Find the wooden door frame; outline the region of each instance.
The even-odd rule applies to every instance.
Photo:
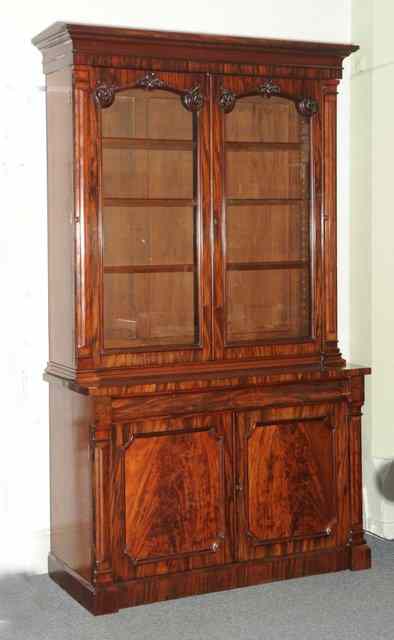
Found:
[[[84,117],[77,121],[76,140],[86,140],[83,146],[78,147],[79,186],[76,190],[76,197],[85,199],[78,207],[83,213],[83,225],[77,247],[77,260],[81,274],[77,286],[77,308],[83,309],[83,315],[77,321],[79,365],[81,369],[125,367],[143,367],[204,362],[211,358],[211,312],[212,286],[210,182],[210,103],[207,79],[201,74],[164,72],[151,72],[144,70],[92,69],[88,71],[88,85],[84,77],[83,98]],[[103,288],[101,154],[101,143],[99,110],[111,105],[117,94],[131,86],[146,90],[170,91],[178,94],[185,107],[192,112],[198,111],[197,168],[198,178],[197,189],[199,227],[196,239],[199,289],[200,343],[192,346],[118,349],[103,349]],[[76,96],[81,87],[76,84]]]
[[[235,434],[236,466],[235,477],[236,497],[236,511],[238,536],[237,559],[242,561],[296,553],[338,547],[348,543],[350,534],[350,507],[348,499],[349,491],[349,435],[347,427],[347,405],[342,399],[332,401],[316,401],[300,404],[277,404],[243,412],[237,412]],[[331,432],[332,450],[332,468],[333,512],[326,527],[309,535],[291,536],[285,539],[258,540],[249,532],[248,503],[248,441],[255,431],[255,426],[245,431],[249,414],[261,414],[258,427],[263,429],[265,424],[301,422],[323,421]],[[265,418],[263,414],[272,409],[283,411],[289,410],[296,415],[292,418]]]
[[[320,82],[316,81],[295,80],[252,76],[218,76],[213,79],[212,97],[213,145],[213,205],[214,229],[214,358],[221,360],[240,360],[275,359],[280,365],[280,359],[293,360],[294,364],[301,363],[307,358],[309,363],[320,363],[322,347],[322,245],[321,222],[322,190],[321,180],[322,170],[321,147],[322,143],[321,120],[322,99]],[[309,98],[314,101],[312,111],[304,113],[305,118],[313,115],[310,120],[311,178],[310,244],[311,322],[311,337],[296,339],[292,338],[281,341],[270,340],[238,346],[225,343],[225,253],[226,239],[225,216],[224,135],[224,117],[227,110],[226,102],[251,95],[262,94],[262,99],[269,99],[271,94],[264,95],[260,87],[279,87],[280,93],[272,94],[284,97],[295,102],[300,113]],[[313,110],[317,105],[317,113]]]

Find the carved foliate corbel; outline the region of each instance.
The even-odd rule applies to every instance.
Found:
[[[99,84],[96,88],[94,92],[94,99],[97,105],[101,108],[106,108],[110,107],[113,103],[115,98],[116,91],[116,87],[113,85]]]
[[[297,109],[300,114],[306,117],[310,117],[314,114],[318,112],[318,102],[310,97],[305,97],[300,100],[296,103]]]
[[[225,113],[229,113],[234,109],[237,97],[235,93],[223,87],[222,86],[220,94],[218,97],[218,103],[220,107]]]
[[[184,107],[188,110],[194,112],[198,111],[203,107],[204,98],[200,90],[200,88],[197,84],[192,90],[186,92],[181,96],[181,100]]]

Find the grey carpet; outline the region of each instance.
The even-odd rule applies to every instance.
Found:
[[[1,640],[189,640],[377,640],[394,639],[394,542],[381,542],[375,539],[369,539],[373,552],[373,569],[369,571],[328,574],[166,602],[123,610],[116,614],[94,618],[70,598],[46,576],[11,575],[0,580],[0,636]]]

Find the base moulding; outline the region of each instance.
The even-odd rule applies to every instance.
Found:
[[[344,547],[312,553],[257,561],[241,562],[172,574],[159,575],[147,578],[115,583],[104,587],[96,588],[52,554],[49,555],[48,568],[52,579],[94,615],[113,613],[122,608],[184,597],[266,583],[293,578],[339,571],[349,569],[354,570],[367,569],[371,567],[370,550],[366,544],[358,547]]]

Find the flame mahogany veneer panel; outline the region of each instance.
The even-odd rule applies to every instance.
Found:
[[[275,555],[289,550],[296,545],[304,551],[334,546],[337,521],[337,496],[344,499],[347,486],[338,481],[337,458],[338,439],[336,429],[337,423],[342,435],[344,426],[341,422],[341,409],[334,405],[318,404],[307,407],[267,409],[259,412],[246,412],[238,415],[238,428],[239,446],[242,453],[239,459],[239,476],[242,489],[240,517],[240,559]]]
[[[148,562],[158,558],[197,554],[211,549],[224,534],[222,470],[221,465],[221,446],[213,432],[208,431],[190,433],[149,435],[145,437],[133,436],[125,452],[125,536],[127,553],[134,563]]]
[[[145,420],[134,423],[116,425],[115,473],[119,480],[114,517],[115,540],[114,545],[115,571],[120,578],[127,579],[172,572],[219,564],[231,560],[230,543],[232,527],[232,513],[229,502],[233,487],[231,464],[232,454],[232,426],[230,413]]]

